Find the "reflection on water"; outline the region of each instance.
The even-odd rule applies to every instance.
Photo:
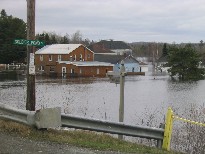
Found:
[[[20,75],[16,74],[18,73],[14,71],[11,71],[7,72],[0,72],[0,81],[5,81],[14,80],[12,81],[20,80],[24,80],[25,78],[25,76]]]

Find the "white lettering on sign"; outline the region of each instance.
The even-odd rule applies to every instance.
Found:
[[[36,46],[43,46],[46,44],[44,42],[37,40],[28,40],[20,39],[16,39],[15,41],[14,39],[14,44],[23,45]]]
[[[33,65],[29,65],[29,74],[34,75],[35,75],[35,66]]]
[[[35,41],[30,41],[30,45],[35,45]]]
[[[20,40],[15,40],[15,44],[20,44]]]
[[[34,65],[34,53],[30,53],[30,60],[29,64],[32,65]]]

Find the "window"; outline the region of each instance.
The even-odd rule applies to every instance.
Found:
[[[52,61],[52,55],[49,55],[49,61]]]
[[[54,72],[54,67],[50,67],[50,72]]]
[[[43,55],[40,55],[40,61],[43,61]]]
[[[82,74],[82,69],[81,70],[80,68],[79,73]]]
[[[73,61],[76,61],[76,55],[73,56]]]
[[[66,73],[66,67],[62,67],[62,75]]]
[[[82,54],[80,54],[80,61],[82,61]]]
[[[58,61],[61,61],[61,55],[58,55]]]
[[[40,66],[39,69],[40,71],[44,71],[44,66]]]
[[[71,69],[71,74],[74,74],[74,69]]]
[[[98,67],[97,70],[97,74],[101,73],[100,72]]]
[[[90,58],[90,54],[89,55],[88,53],[87,58]]]

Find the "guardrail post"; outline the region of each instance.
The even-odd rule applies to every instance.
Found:
[[[169,107],[167,113],[166,121],[165,122],[165,126],[164,137],[163,142],[162,149],[169,151],[170,151],[170,146],[171,138],[173,123],[173,112],[171,108],[172,107]]]
[[[162,148],[162,144],[163,140],[159,140],[158,138],[157,143],[157,148],[161,148],[160,149]],[[163,123],[162,123],[161,122],[159,128],[163,128],[164,130],[165,126]]]
[[[59,127],[61,126],[61,109],[60,107],[56,107],[54,108],[49,108],[43,109],[36,111],[35,116],[35,124],[38,129],[46,128],[50,128]]]

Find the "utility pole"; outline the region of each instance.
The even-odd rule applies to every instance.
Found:
[[[119,114],[119,122],[123,122],[124,120],[124,84],[126,72],[125,71],[124,61],[122,59],[121,63],[120,72],[120,99]],[[118,139],[123,139],[123,135],[118,135]]]
[[[36,98],[35,95],[35,71],[34,58],[35,48],[36,47],[27,45],[27,95],[26,106],[26,110],[35,111]],[[35,40],[35,0],[27,0],[27,40]]]

